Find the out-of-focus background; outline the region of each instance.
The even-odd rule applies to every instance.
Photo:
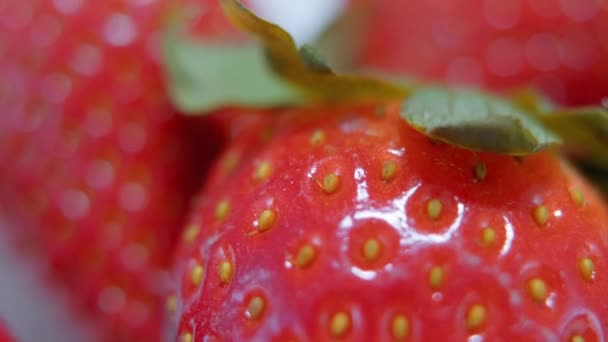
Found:
[[[83,321],[65,308],[69,294],[64,288],[58,287],[39,286],[42,265],[34,257],[23,259],[21,255],[18,260],[13,252],[14,248],[9,245],[9,240],[3,233],[9,230],[0,217],[0,316],[18,341],[74,342],[91,341],[95,330],[94,324],[83,325]],[[267,19],[278,23],[289,31],[299,43],[312,41],[340,11],[344,4],[344,0],[315,0],[297,1],[275,0],[251,0],[250,3],[255,12]],[[63,4],[69,5],[72,1],[54,0],[59,6]]]

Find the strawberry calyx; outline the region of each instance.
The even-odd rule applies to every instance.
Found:
[[[408,87],[378,78],[358,75],[338,75],[311,46],[305,45],[299,48],[289,33],[277,25],[261,19],[247,9],[239,1],[221,1],[222,5],[229,19],[238,27],[256,36],[262,43],[261,49],[258,44],[202,41],[187,35],[177,21],[172,21],[167,27],[164,43],[166,78],[171,99],[179,110],[187,114],[205,114],[224,107],[281,107],[287,105],[338,104],[376,103],[404,99],[410,91]]]
[[[577,147],[586,161],[603,169],[608,169],[608,110],[598,107],[561,109],[531,92],[523,91],[508,97],[472,89],[446,88],[414,82],[401,82],[386,77],[357,74],[345,75],[336,73],[312,46],[306,45],[299,48],[289,33],[279,26],[258,17],[237,0],[220,0],[221,5],[228,19],[238,28],[254,36],[261,44],[261,48],[253,45],[202,42],[173,35],[166,40],[167,68],[170,91],[176,107],[188,113],[205,113],[227,106],[258,107],[278,107],[289,105],[348,104],[402,102],[402,118],[419,131],[433,139],[473,150],[520,156],[524,156],[563,144]]]
[[[303,101],[299,94],[268,68],[264,60],[262,50],[254,44],[237,44],[214,42],[208,41],[202,44],[194,38],[175,32],[167,34],[165,46],[166,73],[169,84],[168,91],[174,105],[182,113],[186,115],[198,115],[229,106],[264,107],[272,106],[277,107],[288,105],[300,105]]]
[[[541,113],[536,117],[544,125],[561,136],[567,143],[567,147],[573,157],[581,162],[600,169],[608,170],[608,149],[606,148],[608,144],[608,110],[600,107],[581,107],[577,108],[563,108],[550,112]]]
[[[424,134],[435,139],[473,150],[480,150],[502,154],[517,155],[527,155],[557,144],[562,143],[558,137],[538,123],[534,119],[504,99],[478,91],[463,89],[446,89],[434,87],[425,87],[419,89],[410,97],[403,102],[401,114],[412,126]]]

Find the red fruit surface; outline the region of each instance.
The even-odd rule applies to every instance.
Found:
[[[34,1],[4,0],[0,6],[0,149],[0,203],[7,220],[11,220],[14,235],[49,262],[51,273],[71,290],[76,303],[87,307],[84,311],[97,317],[108,327],[109,340],[159,340],[162,311],[161,293],[165,292],[166,270],[190,195],[199,185],[203,165],[215,148],[217,139],[212,129],[202,135],[210,140],[198,139],[197,124],[175,114],[165,93],[160,65],[160,34],[167,5],[172,1]],[[201,34],[228,34],[231,30],[216,2],[206,1],[193,26],[193,30]]]
[[[543,152],[521,159],[466,150],[432,141],[411,128],[399,117],[397,105],[379,108],[287,109],[276,115],[252,117],[215,167],[184,232],[174,271],[175,286],[166,303],[174,319],[172,334],[184,341],[224,340],[229,341],[323,341],[330,340],[369,341],[409,340],[416,341],[463,341],[469,338],[496,341],[562,341],[579,336],[586,341],[603,341],[608,335],[608,212],[597,193],[563,161],[551,152]]]
[[[435,80],[445,80],[456,83],[474,84],[496,89],[505,89],[530,84],[538,86],[558,101],[567,104],[582,104],[599,103],[603,97],[608,97],[608,2],[595,0],[515,0],[511,1],[491,0],[456,0],[452,1],[430,0],[413,1],[399,0],[378,0],[369,2],[370,21],[361,59],[363,65],[391,72],[405,72]]]

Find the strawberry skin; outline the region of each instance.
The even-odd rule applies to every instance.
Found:
[[[166,272],[176,236],[183,223],[187,199],[199,185],[205,161],[214,149],[214,131],[203,133],[210,141],[195,142],[196,124],[176,115],[165,94],[160,67],[159,33],[167,1],[24,1],[8,0],[0,6],[0,166],[0,207],[14,228],[13,235],[49,263],[51,275],[67,286],[81,310],[95,317],[107,327],[109,340],[159,340]],[[226,31],[228,27],[216,5],[210,4],[192,28],[198,33],[211,34]]]
[[[234,340],[295,341],[458,340],[477,338],[486,340],[561,341],[582,337],[586,341],[603,341],[608,333],[608,305],[605,300],[608,289],[608,213],[597,194],[570,167],[551,152],[542,152],[522,159],[470,151],[430,140],[407,125],[399,116],[397,105],[377,108],[286,109],[279,115],[252,115],[214,169],[208,183],[198,199],[182,238],[174,269],[174,289],[166,301],[174,320],[171,332],[183,341]]]
[[[455,0],[448,3],[432,0],[414,1],[396,0],[371,1],[369,29],[365,38],[361,62],[366,66],[390,72],[405,72],[435,80],[479,85],[494,89],[507,89],[527,84],[538,86],[558,101],[567,104],[588,104],[601,102],[602,98],[608,96],[608,7],[605,1],[587,0],[566,1],[552,0],[543,1],[527,0],[506,1],[483,0]]]

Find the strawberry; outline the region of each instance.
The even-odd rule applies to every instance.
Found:
[[[431,79],[485,86],[492,89],[507,89],[527,84],[532,84],[542,89],[559,102],[567,104],[585,104],[598,103],[608,95],[608,7],[605,1],[589,0],[502,1],[498,0],[459,0],[447,2],[433,0],[413,1],[380,0],[363,2],[372,7],[369,11],[369,20],[360,58],[362,65],[390,72],[405,72]]]
[[[608,211],[598,195],[567,163],[549,150],[521,158],[469,150],[429,139],[403,121],[397,105],[274,110],[271,115],[251,114],[232,143],[214,168],[184,230],[174,269],[174,289],[166,301],[175,323],[170,332],[183,341],[233,340],[286,341],[322,341],[340,339],[353,341],[446,340],[603,341],[608,335],[608,307],[605,298],[608,288]]]
[[[190,193],[199,186],[204,161],[211,156],[216,138],[195,143],[195,123],[176,115],[165,93],[159,62],[159,32],[168,1],[26,1],[8,0],[0,6],[0,112],[0,205],[14,228],[13,235],[20,239],[49,263],[51,273],[73,293],[74,301],[105,324],[109,332],[108,340],[159,340],[162,307],[160,294],[164,292],[166,269]],[[225,21],[210,0],[192,31],[209,34],[227,31]],[[216,136],[210,126],[206,136]]]

